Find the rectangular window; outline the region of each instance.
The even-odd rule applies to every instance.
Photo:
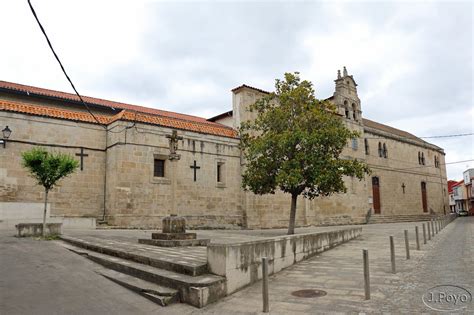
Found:
[[[161,159],[154,159],[154,177],[165,177],[165,160]]]
[[[222,182],[222,165],[223,164],[219,163],[217,165],[217,182],[220,183]]]
[[[365,150],[365,154],[368,155],[369,155],[370,151],[369,150],[369,146],[368,139],[364,139]]]
[[[355,138],[353,138],[352,141],[352,148],[353,150],[357,150],[358,148],[358,140]]]

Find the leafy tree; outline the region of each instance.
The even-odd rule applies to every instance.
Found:
[[[370,170],[365,163],[352,159],[344,159],[339,156],[350,139],[358,137],[359,134],[346,128],[341,118],[337,115],[335,106],[328,101],[315,99],[312,83],[308,81],[301,81],[298,72],[284,74],[284,80],[276,79],[275,92],[259,100],[249,108],[250,112],[256,113],[256,118],[242,123],[240,129],[241,145],[246,163],[246,168],[243,175],[243,188],[259,195],[272,194],[278,189],[291,195],[291,204],[288,234],[294,234],[297,199],[299,195],[312,199],[319,196],[328,196],[335,193],[347,191],[343,179],[343,175],[357,177],[360,181]]]
[[[48,195],[49,191],[55,187],[60,179],[67,176],[75,171],[79,164],[72,156],[65,154],[49,152],[42,148],[35,148],[22,153],[22,165],[27,168],[33,178],[37,180],[38,184],[44,186],[45,192],[43,223],[42,236],[44,237],[46,226],[46,219]]]

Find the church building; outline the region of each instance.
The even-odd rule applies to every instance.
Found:
[[[283,193],[260,196],[244,191],[241,186],[241,174],[244,167],[236,129],[242,122],[253,118],[247,107],[269,92],[243,84],[232,90],[232,110],[209,119],[85,96],[86,107],[73,94],[4,81],[0,81],[0,130],[11,130],[0,146],[0,224],[27,219],[42,211],[44,192],[21,165],[21,153],[37,146],[75,156],[80,163],[80,168],[51,192],[49,198],[50,216],[72,223],[91,219],[120,227],[159,228],[163,217],[173,214],[185,216],[188,226],[198,228],[265,228],[288,227],[291,196]],[[299,197],[296,222],[298,226],[365,223],[376,216],[419,215],[444,214],[449,209],[444,150],[404,131],[363,118],[355,80],[344,68],[335,81],[335,92],[328,100],[334,103],[347,127],[360,132],[360,138],[352,139],[342,153],[343,157],[356,158],[366,162],[373,172],[363,180],[345,178],[347,193],[307,200]]]

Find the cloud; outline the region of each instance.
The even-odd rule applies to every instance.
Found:
[[[268,90],[273,89],[274,81],[288,71],[300,71],[303,78],[313,81],[319,98],[325,98],[333,94],[336,71],[345,65],[356,80],[364,116],[419,135],[451,134],[472,131],[473,43],[472,4],[467,2],[294,2],[172,2],[150,1],[56,1],[32,1],[53,43],[80,92],[87,95],[207,117],[229,110],[232,106],[230,89],[244,83]],[[3,30],[0,64],[2,79],[60,90],[71,91],[24,1],[5,0],[0,3],[0,26]],[[472,137],[431,141],[445,148],[448,162],[473,156]],[[457,177],[462,165],[448,166],[449,177]]]

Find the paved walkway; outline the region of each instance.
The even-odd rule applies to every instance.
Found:
[[[419,251],[415,251],[414,226],[422,223],[379,224],[364,226],[362,237],[323,253],[313,258],[288,268],[270,278],[270,292],[271,314],[292,314],[353,313],[380,313],[384,311],[395,313],[433,313],[422,304],[421,297],[428,288],[441,284],[453,284],[462,286],[474,293],[473,261],[474,257],[474,217],[458,218]],[[162,308],[139,296],[130,292],[94,273],[99,266],[50,242],[14,238],[7,235],[0,235],[0,314],[149,314],[261,314],[261,281],[203,309],[199,309],[183,304]],[[372,300],[364,301],[362,269],[362,248],[369,249],[372,292]],[[395,235],[398,274],[390,274],[388,235]],[[327,296],[316,298],[300,298],[293,296],[292,292],[301,289],[319,289],[327,292]],[[226,240],[260,236],[258,231],[246,234],[250,231],[218,231]],[[408,229],[410,234],[412,259],[406,261],[405,256],[403,234],[403,229]],[[111,231],[124,239],[143,237],[135,231]],[[466,314],[474,313],[472,303]],[[208,231],[210,236],[217,231]],[[315,228],[320,231],[327,228]]]
[[[279,236],[287,234],[287,229],[262,229],[260,230],[189,230],[188,232],[197,233],[197,238],[211,239],[211,242],[228,243],[232,243],[255,240]],[[157,232],[157,230],[143,230],[133,229],[129,230],[119,229],[99,229],[95,230],[69,230],[65,231],[65,235],[70,235],[76,237],[82,237],[86,236],[91,237],[98,237],[102,239],[107,239],[117,241],[121,241],[133,243],[137,243],[138,239],[141,238],[150,239],[153,232]],[[296,234],[320,232],[332,231],[347,227],[354,227],[354,225],[349,226],[337,226],[317,227],[297,228],[295,231]]]
[[[421,251],[415,251],[414,228],[417,224],[421,229],[421,223],[379,224],[365,226],[361,238],[339,246],[318,256],[288,268],[274,276],[269,278],[271,314],[314,314],[335,312],[344,313],[380,313],[384,311],[396,313],[434,313],[424,305],[421,299],[426,290],[436,285],[451,284],[462,286],[474,293],[473,255],[474,217],[456,219],[424,246],[421,239]],[[194,314],[258,314],[261,310],[261,281],[202,310],[190,312]],[[369,249],[371,284],[371,300],[365,302],[364,297],[362,259],[362,249]],[[291,292],[302,289],[319,289],[327,292],[327,296],[316,298],[301,298],[292,296]],[[395,236],[396,258],[398,273],[394,275],[390,271],[389,244],[389,235]],[[409,230],[411,254],[411,260],[406,260],[403,232],[405,228]],[[466,313],[471,315],[474,311],[472,303]]]

